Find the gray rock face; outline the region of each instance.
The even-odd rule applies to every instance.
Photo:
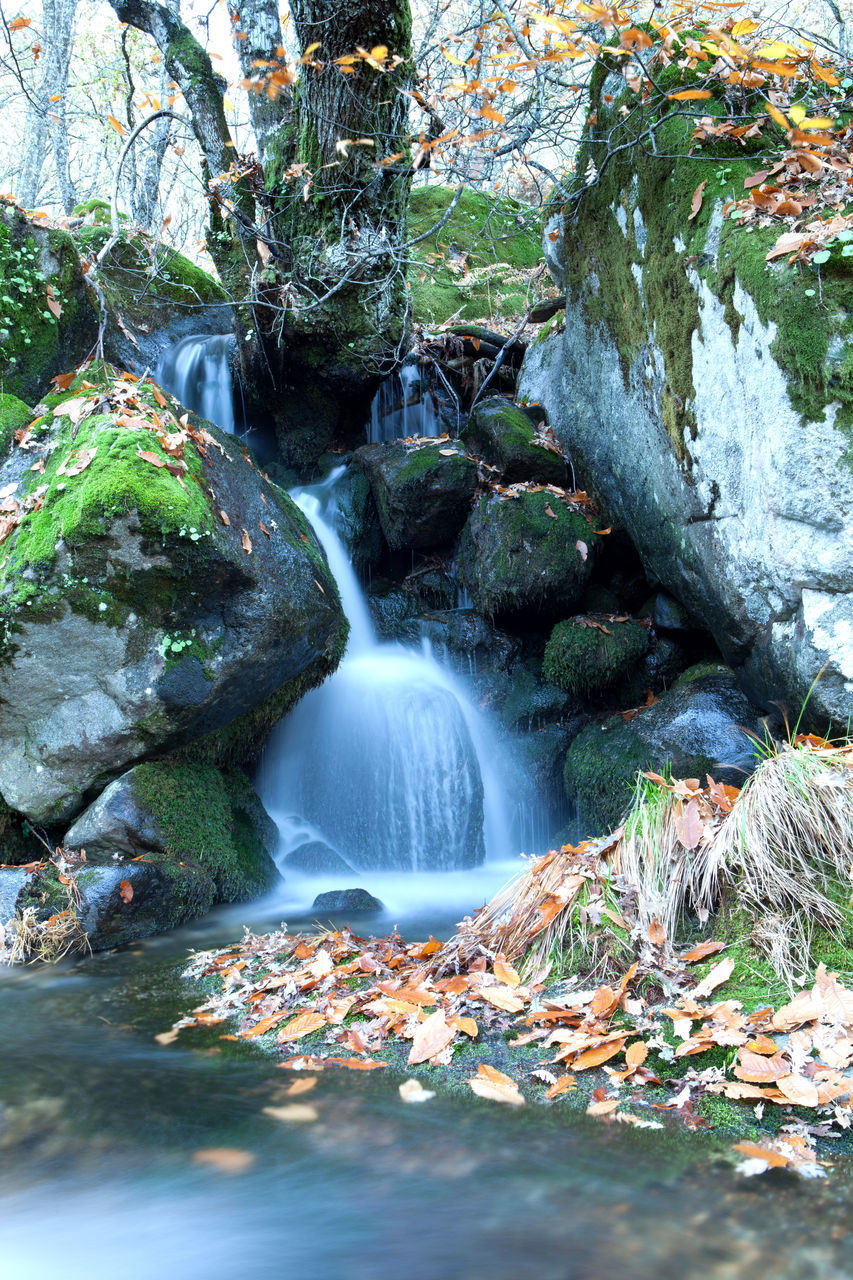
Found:
[[[0,869],[0,929],[12,919],[16,913],[19,895],[26,885],[28,878],[28,873],[22,869],[5,867]]]
[[[70,819],[88,798],[135,759],[219,732],[253,709],[257,719],[242,723],[238,741],[209,737],[211,758],[244,758],[257,748],[266,729],[299,693],[334,669],[344,642],[346,625],[333,578],[309,526],[284,493],[263,479],[232,438],[213,430],[187,481],[140,458],[138,452],[160,449],[152,431],[117,425],[118,411],[89,417],[84,440],[97,452],[82,474],[58,476],[57,468],[71,450],[69,419],[56,417],[37,448],[15,449],[0,470],[0,489],[17,480],[19,497],[33,487],[32,464],[44,456],[44,510],[56,519],[55,532],[44,538],[42,511],[31,510],[3,547],[7,557],[0,579],[0,792],[10,807],[41,824]],[[92,506],[86,522],[68,524],[67,489]],[[99,494],[114,489],[111,506]]]
[[[846,725],[853,701],[853,490],[849,460],[849,434],[836,422],[837,402],[809,421],[791,404],[788,376],[774,357],[777,325],[762,322],[753,299],[735,278],[729,312],[688,261],[683,263],[684,288],[695,295],[699,324],[683,337],[690,347],[695,398],[689,405],[692,426],[679,457],[672,438],[673,395],[663,352],[653,326],[628,358],[606,325],[591,317],[592,307],[618,309],[607,279],[590,272],[584,282],[570,281],[565,329],[529,347],[518,394],[543,403],[550,423],[586,485],[599,494],[609,522],[626,528],[649,573],[681,601],[697,624],[706,626],[756,702],[783,699],[795,718],[819,669],[824,672],[811,696],[808,715]],[[633,187],[613,210],[601,210],[603,220],[616,220],[627,238],[637,296],[630,304],[641,324],[646,263],[685,247],[646,242]],[[707,255],[718,267],[719,221],[708,231]]]
[[[345,874],[351,873],[352,869],[338,853],[322,841],[315,840],[307,842],[291,852],[284,858],[284,866],[308,874],[334,873]]]
[[[619,715],[602,724],[594,723],[581,732],[571,744],[566,757],[564,779],[568,797],[577,807],[582,819],[596,829],[616,825],[631,802],[637,771],[653,770],[660,773],[669,766],[674,777],[698,777],[702,782],[708,772],[718,781],[740,786],[757,765],[756,744],[750,733],[761,739],[764,726],[759,712],[744,696],[733,673],[725,668],[691,668],[658,702],[627,722]]]
[[[477,482],[477,465],[466,456],[458,442],[438,441],[434,444],[410,448],[403,444],[387,443],[366,446],[358,450],[353,463],[367,475],[384,537],[392,550],[412,549],[425,550],[451,543],[459,533],[469,512]]]
[[[79,919],[94,952],[122,945],[174,928],[204,914],[214,902],[213,882],[193,870],[150,863],[119,863],[89,867],[77,873],[75,878],[80,892]]]
[[[347,912],[351,914],[372,914],[380,912],[384,909],[383,904],[367,891],[361,888],[351,888],[351,889],[331,891],[317,895],[312,905],[312,909],[331,912]]]

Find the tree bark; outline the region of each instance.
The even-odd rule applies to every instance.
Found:
[[[30,96],[25,129],[25,149],[18,177],[18,198],[24,207],[31,208],[38,202],[49,145],[53,149],[56,182],[65,213],[70,214],[78,201],[70,176],[66,102],[72,39],[72,32],[77,0],[42,0],[43,49],[38,80]]]

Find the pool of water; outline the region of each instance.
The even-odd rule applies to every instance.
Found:
[[[179,977],[186,950],[238,937],[241,923],[264,928],[286,918],[292,928],[311,922],[308,888],[288,884],[288,899],[230,910],[166,937],[55,969],[0,970],[0,1278],[8,1280],[234,1280],[245,1276],[308,1280],[510,1280],[529,1275],[541,1280],[773,1277],[852,1277],[849,1180],[842,1169],[824,1183],[799,1181],[781,1171],[745,1181],[720,1159],[697,1159],[702,1141],[675,1127],[664,1143],[555,1108],[510,1109],[468,1097],[439,1096],[417,1107],[399,1099],[398,1078],[382,1073],[320,1073],[314,1088],[295,1099],[286,1093],[297,1077],[248,1047],[218,1040],[226,1027],[184,1033],[174,1045],[162,1046],[153,1037],[203,997]],[[449,933],[471,883],[440,877],[417,885],[391,876],[366,883],[390,908],[377,927],[397,923],[406,936]],[[287,1125],[263,1113],[265,1108],[295,1103],[312,1106],[317,1118]],[[204,1155],[224,1148],[238,1156]]]

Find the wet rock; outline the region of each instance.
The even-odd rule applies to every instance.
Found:
[[[432,611],[420,616],[420,635],[429,641],[436,653],[445,657],[456,670],[468,675],[481,674],[487,671],[506,671],[517,657],[521,648],[520,640],[496,628],[485,618],[473,610],[457,609],[444,611]]]
[[[16,914],[18,897],[26,885],[29,873],[20,868],[11,868],[5,867],[0,869],[0,927],[8,923]]]
[[[588,726],[573,741],[566,755],[564,779],[567,795],[576,806],[589,831],[600,831],[618,824],[631,801],[638,771],[672,772],[673,776],[703,778],[709,773],[717,780],[740,786],[757,765],[756,746],[749,734],[762,735],[763,723],[760,712],[745,698],[732,671],[720,665],[705,664],[686,671],[673,689],[663,695],[658,702],[626,721],[621,715]]]
[[[693,629],[693,624],[683,606],[671,596],[664,592],[658,592],[649,600],[640,612],[644,616],[650,616],[658,629],[671,631],[687,631]]]
[[[535,426],[528,414],[511,402],[500,396],[493,396],[485,399],[475,407],[461,437],[467,448],[491,465],[497,467],[506,483],[527,481],[564,486],[568,479],[568,469],[565,460],[559,455],[535,443]]]
[[[457,536],[467,517],[477,484],[477,465],[466,456],[459,442],[438,441],[413,447],[398,442],[364,446],[354,454],[354,465],[362,468],[369,481],[383,534],[391,550],[427,550],[451,543]]]
[[[78,917],[93,951],[104,950],[167,931],[205,914],[213,904],[216,896],[213,879],[202,869],[172,862],[152,861],[137,863],[120,862],[83,868],[74,875],[80,897]]]
[[[200,871],[203,880],[212,882],[215,902],[243,901],[263,894],[281,881],[272,856],[278,840],[278,831],[244,774],[222,772],[212,765],[195,762],[171,761],[138,765],[111,783],[68,830],[62,844],[69,850],[84,849],[89,863],[112,862],[116,856],[128,859],[158,855],[163,869],[167,859],[173,866]]]
[[[593,694],[614,684],[637,663],[649,648],[649,628],[634,620],[614,621],[611,617],[604,615],[597,618],[588,616],[567,619],[555,625],[546,645],[543,663],[543,675],[559,688],[574,694]]]
[[[5,543],[0,579],[0,792],[10,807],[43,824],[70,819],[103,786],[135,760],[203,738],[206,758],[231,762],[252,758],[272,723],[304,692],[336,667],[345,642],[346,625],[333,577],[309,526],[287,495],[268,483],[228,436],[211,427],[201,440],[185,439],[167,455],[153,432],[140,425],[159,409],[147,383],[126,391],[110,371],[92,393],[75,382],[66,394],[67,414],[52,415],[26,451],[17,446],[0,468],[0,489],[16,482],[22,521]],[[81,398],[89,414],[75,424]],[[42,458],[44,474],[31,470]]]
[[[462,578],[478,611],[489,616],[529,614],[537,618],[566,615],[583,592],[595,561],[598,539],[582,514],[545,492],[526,491],[511,500],[501,500],[497,495],[481,497],[469,518],[460,543],[459,560]]]
[[[333,873],[349,873],[352,869],[342,857],[328,845],[321,841],[311,841],[288,853],[284,859],[284,867],[310,874]]]
[[[312,909],[327,912],[348,912],[354,914],[371,914],[380,912],[384,910],[383,904],[367,891],[362,888],[353,888],[342,890],[334,890],[317,895],[312,905]]]
[[[346,474],[342,476],[336,487],[338,517],[337,524],[338,531],[350,554],[356,572],[363,572],[380,561],[385,550],[385,546],[376,506],[365,471],[358,465],[348,467]]]

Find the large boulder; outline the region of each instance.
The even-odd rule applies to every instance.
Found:
[[[523,410],[502,397],[494,396],[484,400],[475,407],[461,435],[463,442],[473,453],[498,469],[507,484],[523,481],[534,481],[545,484],[564,485],[569,477],[566,462],[560,454],[538,442],[533,420]]]
[[[382,443],[363,447],[355,454],[354,465],[366,474],[376,506],[382,531],[391,550],[426,550],[445,545],[453,541],[465,523],[477,485],[477,466],[457,441],[437,440],[428,444]]]
[[[704,156],[690,143],[691,124],[667,104],[643,106],[667,117],[655,125],[659,159],[633,144],[619,107],[633,108],[621,75],[593,84],[597,117],[576,165],[579,176],[601,169],[592,185],[570,204],[562,243],[568,298],[564,330],[531,344],[518,394],[540,402],[583,483],[602,499],[606,521],[627,529],[649,572],[686,606],[695,624],[708,628],[756,701],[785,700],[794,719],[819,672],[808,715],[847,725],[853,693],[853,497],[849,424],[853,404],[852,317],[848,252],[840,242],[821,268],[766,259],[782,226],[739,225],[735,203],[760,165],[747,154]]]
[[[565,758],[564,781],[567,794],[589,830],[598,832],[618,824],[632,800],[638,771],[652,770],[661,773],[669,769],[675,777],[697,777],[703,782],[709,772],[716,780],[740,786],[757,765],[755,738],[763,738],[764,724],[757,709],[744,696],[733,673],[723,666],[708,664],[687,670],[674,687],[651,706],[628,718],[620,714],[590,725],[573,740]]]
[[[266,480],[232,437],[185,419],[181,426],[154,385],[129,382],[107,366],[77,377],[64,393],[47,399],[41,420],[0,466],[2,560],[0,572],[0,792],[10,807],[43,824],[70,819],[111,779],[139,758],[194,742],[196,752],[222,764],[252,757],[270,727],[300,695],[334,669],[345,645],[347,625],[326,559],[307,522],[287,496]]]
[[[601,615],[575,617],[561,621],[554,627],[545,648],[542,674],[559,688],[574,694],[593,694],[614,684],[637,664],[649,648],[649,629],[633,619]]]
[[[97,335],[97,316],[88,299],[78,252],[69,232],[28,216],[9,199],[0,196],[0,378],[3,390],[33,404],[47,387],[51,377],[63,369],[75,366],[91,350]]]
[[[529,614],[551,616],[567,613],[582,594],[593,567],[598,539],[583,513],[538,486],[532,486],[509,498],[496,495],[481,497],[468,520],[460,544],[459,559],[461,575],[477,610],[488,616]]]

